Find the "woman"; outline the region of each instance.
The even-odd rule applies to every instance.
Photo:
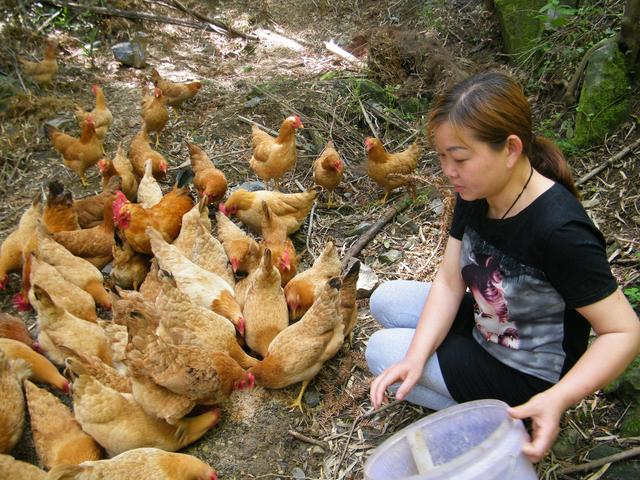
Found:
[[[439,270],[432,284],[409,281],[386,282],[374,292],[370,304],[372,314],[385,328],[371,336],[366,354],[369,367],[376,376],[370,388],[373,407],[378,409],[388,386],[393,389],[397,399],[405,399],[435,410],[461,402],[485,398],[499,398],[512,406],[509,411],[514,418],[532,418],[533,438],[523,449],[532,461],[540,460],[556,439],[563,411],[613,380],[637,356],[640,344],[640,323],[626,298],[617,287],[606,258],[604,240],[579,203],[567,162],[555,143],[532,134],[530,107],[520,87],[509,77],[499,72],[481,73],[458,84],[437,100],[429,118],[428,135],[435,145],[443,171],[455,188],[457,199],[450,234]],[[596,331],[597,339],[588,347],[589,329]]]

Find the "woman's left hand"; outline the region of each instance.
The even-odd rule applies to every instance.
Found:
[[[532,422],[532,440],[524,442],[523,449],[523,453],[534,463],[540,461],[552,446],[559,432],[559,426],[560,420],[566,408],[563,403],[559,401],[546,391],[534,396],[527,402],[519,406],[508,409],[508,413],[514,418],[519,419],[531,418]]]

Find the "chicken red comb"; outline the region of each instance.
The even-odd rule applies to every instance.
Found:
[[[119,214],[121,209],[128,201],[128,200],[122,191],[116,189],[115,194],[115,198],[112,205],[112,209],[114,218],[115,221]]]
[[[223,215],[228,216],[225,206],[224,202],[220,202],[218,206],[218,209]]]
[[[94,95],[97,93],[98,86],[97,84],[93,84],[91,88]]]
[[[28,299],[25,298],[21,292],[19,292],[14,296],[12,301],[16,309],[21,312],[25,312],[31,310],[31,306],[28,300]]]
[[[218,480],[218,478],[215,472],[211,472],[210,476],[210,480]]]
[[[9,280],[9,276],[8,274],[4,274],[6,275],[1,279],[0,280],[0,290],[5,288]]]
[[[255,385],[255,377],[253,373],[251,372],[247,372],[248,383],[248,387],[246,388],[253,388]]]
[[[238,323],[236,326],[237,329],[239,334],[242,336],[244,336],[245,326],[245,322],[243,317],[241,317],[238,319]]]

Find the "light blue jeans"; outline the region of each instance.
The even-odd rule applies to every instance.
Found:
[[[369,339],[365,354],[368,365],[375,377],[388,367],[403,359],[413,338],[418,321],[429,291],[431,283],[402,280],[394,280],[382,284],[375,290],[370,299],[370,310],[372,315],[384,328],[374,333]],[[406,400],[433,410],[439,410],[456,404],[446,386],[436,353],[428,359],[420,379],[407,396]],[[394,393],[400,384],[396,383],[389,388]]]

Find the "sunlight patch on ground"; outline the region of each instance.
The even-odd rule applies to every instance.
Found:
[[[304,50],[304,46],[294,40],[291,39],[269,30],[261,29],[256,29],[254,32],[259,38],[262,43],[266,46],[275,47],[282,47],[290,49],[297,52]]]

